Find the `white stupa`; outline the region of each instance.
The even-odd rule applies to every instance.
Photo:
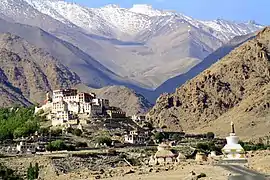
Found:
[[[224,155],[225,156],[223,160],[227,160],[232,161],[236,160],[239,161],[246,161],[245,152],[243,148],[238,142],[239,142],[239,138],[235,133],[234,123],[232,121],[231,123],[231,132],[229,136],[227,137],[226,138],[227,144],[223,147],[222,151]]]

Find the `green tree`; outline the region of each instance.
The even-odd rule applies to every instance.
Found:
[[[30,164],[27,171],[27,178],[28,180],[32,180],[36,179],[35,176],[35,168],[32,167],[32,163],[30,163]]]
[[[196,147],[199,151],[205,152],[209,152],[214,151],[221,153],[221,150],[222,148],[215,145],[214,142],[211,142],[207,143],[198,143]]]
[[[22,137],[26,135],[27,135],[27,129],[24,127],[18,127],[18,128],[14,130],[13,135],[14,138],[17,138]]]
[[[172,140],[176,141],[180,141],[182,138],[183,137],[179,134],[173,134],[172,136]]]
[[[207,143],[198,143],[196,147],[198,150],[206,152],[204,151],[210,151],[209,147]]]
[[[52,142],[53,147],[54,147],[58,150],[64,150],[66,147],[65,143],[61,140],[57,140]]]
[[[154,136],[155,140],[159,142],[161,142],[165,139],[165,135],[161,132],[157,132]]]
[[[40,126],[39,123],[41,117],[34,114],[34,107],[27,108],[21,107],[15,107],[11,108],[4,108],[0,109],[0,140],[11,139],[14,137],[27,136],[33,133],[38,130]]]
[[[49,145],[46,146],[46,150],[49,151],[55,151],[68,150],[68,146],[61,140],[55,140],[57,141],[53,141],[47,144]]]
[[[37,179],[39,175],[39,167],[38,163],[35,163],[35,170],[34,168],[35,172],[35,179]]]

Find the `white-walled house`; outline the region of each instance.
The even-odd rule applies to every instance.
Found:
[[[146,120],[146,116],[140,115],[133,115],[131,118],[132,120],[137,122],[141,121],[145,121]]]
[[[125,143],[136,144],[145,144],[146,138],[144,134],[140,133],[137,131],[130,131],[130,133],[124,136],[125,140]]]
[[[18,145],[17,143],[16,149],[18,152],[23,153],[35,153],[36,151],[36,145],[32,143],[29,143],[21,141]]]
[[[105,115],[107,110],[110,108],[109,104],[109,100],[105,99],[98,99],[94,93],[85,93],[81,92],[79,93],[77,89],[62,89],[58,90],[54,90],[52,94],[52,98],[51,99],[48,92],[45,103],[41,108],[35,107],[35,114],[42,110],[51,112],[47,115],[52,121],[52,126],[62,125],[69,122],[69,121],[73,121],[79,117],[77,116],[81,114],[85,117],[93,117],[101,115]]]

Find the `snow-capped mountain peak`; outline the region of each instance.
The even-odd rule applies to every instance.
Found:
[[[106,5],[102,8],[121,8],[119,5],[115,4],[109,4],[107,5]]]
[[[24,1],[40,12],[49,16],[65,24],[70,24],[75,25],[89,32],[94,34],[116,38],[127,37],[134,37],[140,34],[144,31],[148,31],[154,33],[162,27],[168,26],[167,31],[175,31],[184,24],[189,27],[198,29],[200,31],[205,32],[224,42],[229,40],[237,35],[242,35],[253,32],[263,27],[253,23],[237,23],[220,19],[211,21],[200,21],[179,13],[154,9],[152,6],[144,4],[136,4],[131,8],[122,8],[118,5],[113,4],[98,8],[90,8],[81,6],[75,3],[67,2],[63,0],[19,0]]]
[[[154,16],[166,16],[173,15],[173,13],[171,12],[165,11],[154,9],[151,5],[143,4],[134,4],[132,8],[129,9],[129,11],[136,13],[145,15],[153,17]]]

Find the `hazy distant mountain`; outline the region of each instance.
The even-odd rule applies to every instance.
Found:
[[[237,36],[235,37],[227,43],[209,55],[201,62],[192,68],[187,72],[181,75],[169,79],[157,88],[154,93],[152,93],[154,96],[149,97],[149,100],[154,101],[158,96],[164,92],[171,93],[175,91],[177,87],[181,86],[183,84],[187,81],[193,78],[218,61],[231,52],[231,51],[247,41],[255,37],[255,34],[251,33],[253,34],[249,34],[241,36]]]
[[[60,62],[66,62],[61,59],[57,59],[43,49],[37,47],[20,37],[9,33],[0,34],[0,99],[1,97],[0,107],[10,106],[15,104],[28,105],[36,102],[40,104],[44,102],[46,92],[61,88],[69,88],[76,87],[83,91],[89,91],[97,93],[98,97],[110,99],[111,105],[122,108],[128,115],[139,114],[147,112],[152,105],[141,95],[123,86],[114,86],[98,89],[90,88],[82,84],[78,75],[69,70],[70,69]],[[62,53],[71,49],[65,49],[63,44],[55,39],[51,39],[39,29],[18,24],[13,24],[10,28],[16,29],[17,34],[22,31],[27,30],[29,37],[36,38],[33,42],[38,44],[42,42],[45,48],[48,42],[56,48],[60,49]],[[2,19],[2,25],[9,25],[11,24],[5,23]],[[95,76],[92,72],[88,71],[89,75]],[[48,38],[46,40],[42,39],[42,35]],[[73,51],[67,53],[71,56]],[[66,56],[57,56],[63,58]]]
[[[91,8],[83,7],[74,3],[68,3],[64,1],[46,0],[2,0],[0,3],[1,17],[8,18],[21,23],[39,27],[59,38],[73,44],[98,61],[107,68],[118,75],[113,74],[107,70],[107,75],[111,76],[118,81],[125,81],[125,84],[133,84],[152,89],[157,87],[168,79],[186,72],[195,65],[202,61],[203,59],[236,35],[244,35],[260,29],[262,26],[252,23],[237,23],[224,20],[206,21],[199,21],[181,14],[157,10],[145,5],[136,5],[130,9],[121,8],[115,5],[111,5],[100,8]],[[93,79],[85,74],[80,78],[86,83],[92,85]],[[83,72],[78,69],[74,71],[79,75]],[[88,69],[83,66],[85,71]],[[124,77],[120,78],[116,75]]]

